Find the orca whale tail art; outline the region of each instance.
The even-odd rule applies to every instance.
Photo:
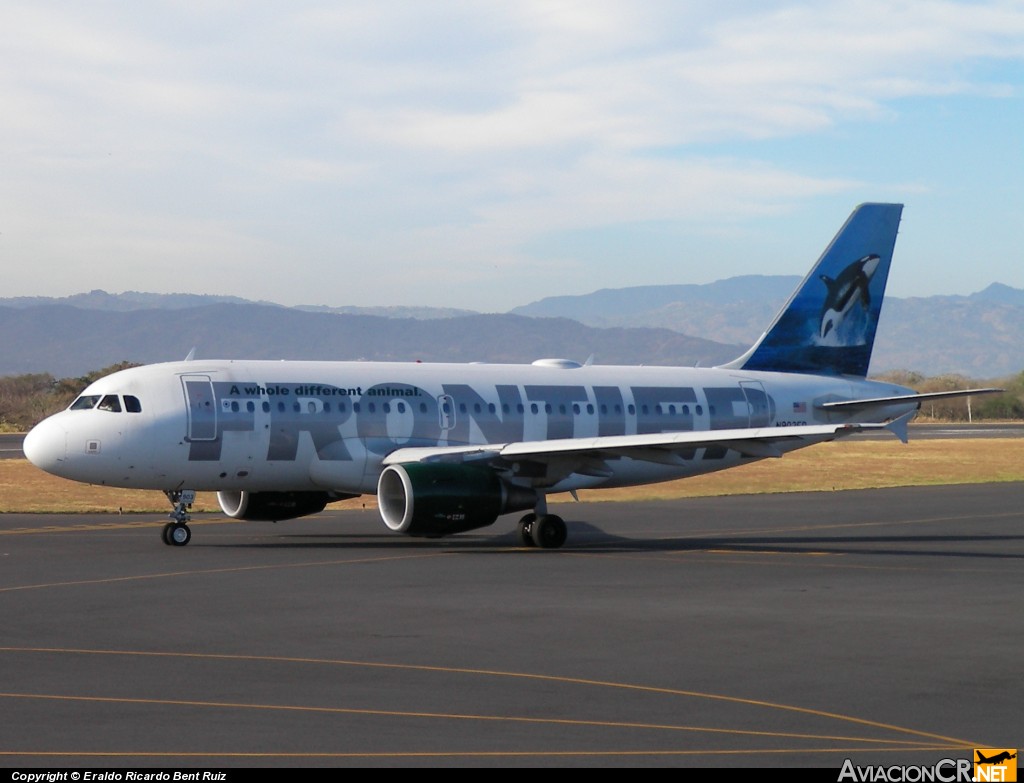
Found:
[[[725,366],[736,369],[866,377],[902,210],[902,204],[871,204],[858,206],[760,340],[745,355]]]

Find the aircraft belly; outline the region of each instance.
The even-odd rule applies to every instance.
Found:
[[[681,479],[725,469],[741,464],[757,461],[756,458],[746,457],[733,450],[697,449],[694,454],[694,458],[685,460],[683,464],[675,465],[663,464],[627,458],[606,461],[613,473],[611,477],[603,478],[574,474],[559,482],[549,491],[553,492],[592,488],[617,488],[641,485]]]
[[[333,443],[319,452],[309,465],[309,478],[317,488],[356,493],[375,491],[376,482],[371,490],[362,489],[367,456],[367,452],[361,441],[356,438],[347,438]],[[375,472],[380,472],[379,461]]]

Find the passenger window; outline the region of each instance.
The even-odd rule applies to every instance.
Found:
[[[137,413],[142,411],[141,403],[137,397],[130,395],[124,395],[124,404],[126,412]]]
[[[117,395],[105,395],[101,401],[97,409],[113,412],[121,412],[121,407],[119,399]]]

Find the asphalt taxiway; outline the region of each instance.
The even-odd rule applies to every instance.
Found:
[[[408,766],[813,766],[838,770],[847,756],[859,764],[921,764],[971,756],[971,748],[1020,745],[1020,652],[1024,647],[1024,484],[992,484],[824,493],[689,499],[669,502],[571,504],[556,509],[569,521],[570,540],[559,552],[517,547],[512,516],[485,530],[441,540],[419,540],[387,535],[374,510],[334,511],[287,523],[236,523],[214,515],[196,519],[192,544],[178,549],[159,543],[161,517],[0,515],[0,765],[11,767]]]

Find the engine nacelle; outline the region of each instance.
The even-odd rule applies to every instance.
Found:
[[[490,468],[467,465],[436,463],[393,464],[384,469],[378,483],[378,507],[384,522],[391,530],[414,536],[436,537],[468,531],[490,525],[503,513],[533,508],[537,501],[537,493],[532,489],[506,484]]]
[[[218,502],[222,510],[230,518],[251,521],[277,521],[297,518],[322,511],[327,503],[342,498],[325,492],[266,492],[252,493],[244,491],[217,492]]]

